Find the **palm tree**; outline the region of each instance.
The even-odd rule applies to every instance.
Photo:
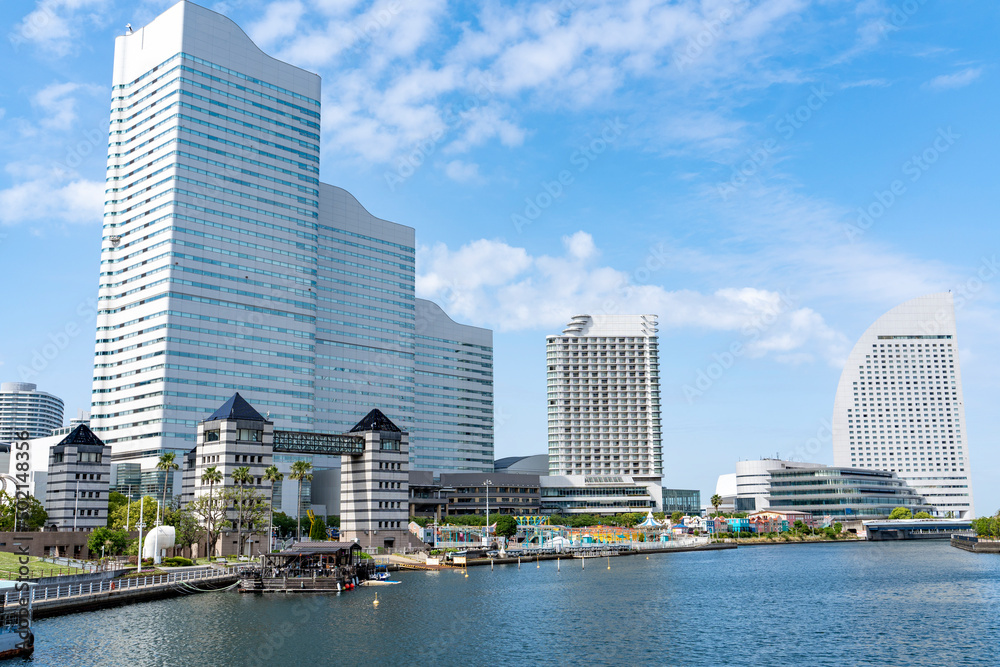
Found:
[[[237,499],[238,504],[237,513],[238,524],[237,528],[238,538],[238,555],[242,555],[242,523],[244,506],[243,485],[253,483],[253,477],[250,472],[249,467],[243,466],[233,470],[231,477],[234,483],[239,487]]]
[[[160,510],[165,504],[165,500],[168,476],[173,470],[177,470],[179,466],[175,461],[176,454],[173,452],[167,452],[161,456],[156,466],[156,469],[164,472],[163,497],[163,501]],[[161,522],[160,512],[158,512],[158,523]],[[165,519],[165,512],[163,516]]]
[[[292,470],[289,476],[290,479],[298,481],[298,489],[297,528],[297,541],[301,541],[301,491],[302,481],[311,481],[313,475],[309,472],[312,468],[312,464],[308,461],[300,460],[292,463]]]
[[[271,483],[272,489],[270,499],[269,515],[268,546],[268,553],[272,552],[273,513],[274,485],[277,481],[281,481],[284,476],[273,464],[265,469],[263,477],[267,481]]]
[[[208,518],[208,555],[210,560],[214,543],[213,538],[213,528],[211,514],[211,510],[213,506],[212,495],[214,484],[222,482],[223,478],[222,472],[218,470],[217,466],[212,466],[205,469],[201,477],[202,484],[208,484],[210,489],[209,496],[209,509],[210,515]]]
[[[718,494],[716,494],[711,497],[710,502],[714,508],[717,515],[718,513],[718,509],[722,502],[722,497]]]

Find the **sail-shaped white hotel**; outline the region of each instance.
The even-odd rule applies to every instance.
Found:
[[[974,517],[969,455],[953,296],[946,292],[916,298],[897,306],[878,319],[857,342],[844,367],[835,400],[832,435],[835,465],[893,471],[935,507],[937,516]]]
[[[454,323],[437,305],[414,298],[415,230],[371,216],[347,191],[319,182],[321,77],[266,55],[229,18],[183,0],[146,25],[116,39],[92,408],[94,429],[112,448],[115,463],[133,462],[150,471],[164,452],[182,453],[193,448],[197,423],[237,391],[282,429],[343,433],[376,406],[410,434],[411,469],[456,471],[493,471],[492,331]]]

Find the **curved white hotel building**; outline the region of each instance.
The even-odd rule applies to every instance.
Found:
[[[629,476],[637,483],[662,483],[662,452],[657,323],[656,315],[578,315],[573,318],[561,334],[547,336],[547,382],[549,470],[551,475],[570,476]]]
[[[116,39],[92,406],[92,428],[112,448],[114,463],[133,462],[150,471],[165,450],[183,454],[195,445],[196,424],[237,391],[274,422],[276,429],[344,433],[375,407],[410,434],[410,468],[427,470],[493,471],[492,332],[452,322],[440,308],[415,298],[415,230],[371,215],[348,191],[320,182],[321,77],[264,54],[233,21],[208,9],[182,0],[145,26]]]
[[[23,382],[8,382],[0,384],[0,443],[9,443],[15,440],[15,433],[28,432],[30,438],[46,437],[62,426],[64,411],[64,402],[59,398],[46,392],[38,390],[36,384]]]
[[[878,319],[862,336],[850,354],[841,377],[835,401],[832,429],[835,466],[879,469],[895,472],[943,516],[950,512],[956,518],[974,517],[969,457],[953,298],[951,292],[923,296],[897,306]]]

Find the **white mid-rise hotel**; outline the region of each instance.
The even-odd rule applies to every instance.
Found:
[[[894,308],[878,319],[864,334],[851,352],[841,377],[835,401],[832,434],[835,465],[894,471],[943,516],[951,512],[956,519],[974,517],[969,457],[953,298],[951,293],[939,293],[913,299]]]
[[[410,467],[416,470],[493,471],[492,331],[454,323],[436,305],[414,298],[415,233],[412,228],[373,217],[348,191],[319,182],[321,77],[263,54],[232,20],[183,0],[147,25],[116,39],[92,411],[93,430],[113,448],[114,462],[138,462],[148,471],[164,451],[186,452],[195,445],[196,425],[237,391],[282,430],[344,433],[375,407],[410,434]]]
[[[580,315],[573,318],[561,335],[547,336],[547,384],[549,469],[552,476],[630,476],[635,482],[660,484],[662,476],[662,458],[657,325],[656,315]]]

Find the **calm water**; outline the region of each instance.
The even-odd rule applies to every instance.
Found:
[[[339,596],[269,597],[213,593],[37,621],[34,665],[192,665],[245,666],[261,664],[509,665],[624,664],[708,665],[991,665],[1000,663],[1000,556],[968,554],[941,542],[750,546],[730,551],[629,557],[590,562],[583,571],[578,561],[547,562],[469,570],[468,579],[459,572],[398,573],[402,585],[364,589]],[[376,611],[371,604],[377,589],[381,605]]]

